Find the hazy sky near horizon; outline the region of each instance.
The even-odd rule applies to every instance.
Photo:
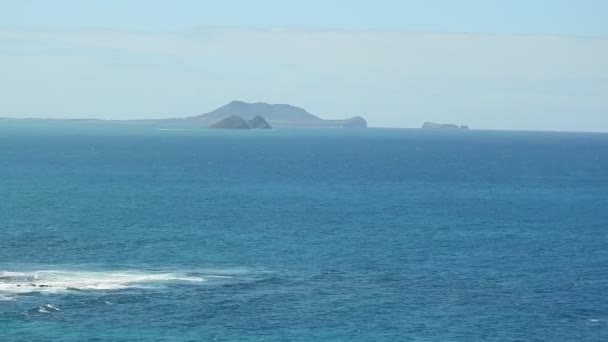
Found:
[[[372,126],[417,127],[424,121],[463,123],[478,128],[608,131],[608,1],[524,0],[403,1],[395,0],[355,1],[281,1],[277,0],[177,1],[9,1],[0,3],[0,116],[76,118],[158,118],[203,114],[234,99],[294,104],[328,119],[362,114]]]

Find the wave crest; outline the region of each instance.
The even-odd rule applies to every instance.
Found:
[[[52,293],[70,291],[97,291],[118,290],[137,287],[146,287],[161,284],[177,283],[188,284],[193,284],[205,282],[210,278],[227,277],[222,275],[204,275],[179,272],[111,271],[84,271],[62,270],[35,270],[37,271],[19,272],[0,271],[0,298],[9,299],[11,295],[35,292],[41,292]]]

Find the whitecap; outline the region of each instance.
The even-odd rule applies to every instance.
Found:
[[[197,275],[181,272],[128,271],[86,271],[64,270],[35,270],[23,272],[14,272],[4,271],[0,272],[0,300],[6,300],[14,295],[34,292],[47,293],[53,293],[71,291],[101,291],[118,290],[139,287],[149,287],[161,284],[199,284],[216,275]],[[217,277],[224,277],[222,274]]]
[[[47,304],[43,306],[50,310],[57,311],[62,311],[59,308],[51,304]]]
[[[39,306],[37,311],[40,313],[49,313],[59,311],[61,310],[57,307],[51,304],[45,304],[40,306]]]
[[[7,278],[18,278],[20,277],[24,278],[28,277],[29,274],[25,272],[16,272],[4,271],[0,271],[0,279]]]
[[[2,295],[0,295],[0,301],[9,301],[14,300],[14,297]]]

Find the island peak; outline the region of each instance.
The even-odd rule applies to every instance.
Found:
[[[262,117],[271,127],[288,127],[311,128],[362,128],[367,127],[367,122],[364,118],[357,116],[351,118],[339,120],[329,120],[323,119],[312,114],[302,108],[287,104],[271,104],[263,102],[250,103],[242,101],[235,100],[208,113],[188,118],[187,119],[212,126],[224,119],[234,116],[239,117],[246,121],[254,119],[256,117]]]

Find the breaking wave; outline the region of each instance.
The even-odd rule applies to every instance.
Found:
[[[70,291],[99,291],[118,290],[132,288],[152,287],[156,285],[169,284],[199,284],[212,279],[225,278],[231,278],[225,274],[211,274],[184,272],[138,271],[86,271],[64,270],[36,270],[34,271],[18,272],[0,271],[0,300],[10,300],[15,295],[35,292],[44,293],[56,293]]]

